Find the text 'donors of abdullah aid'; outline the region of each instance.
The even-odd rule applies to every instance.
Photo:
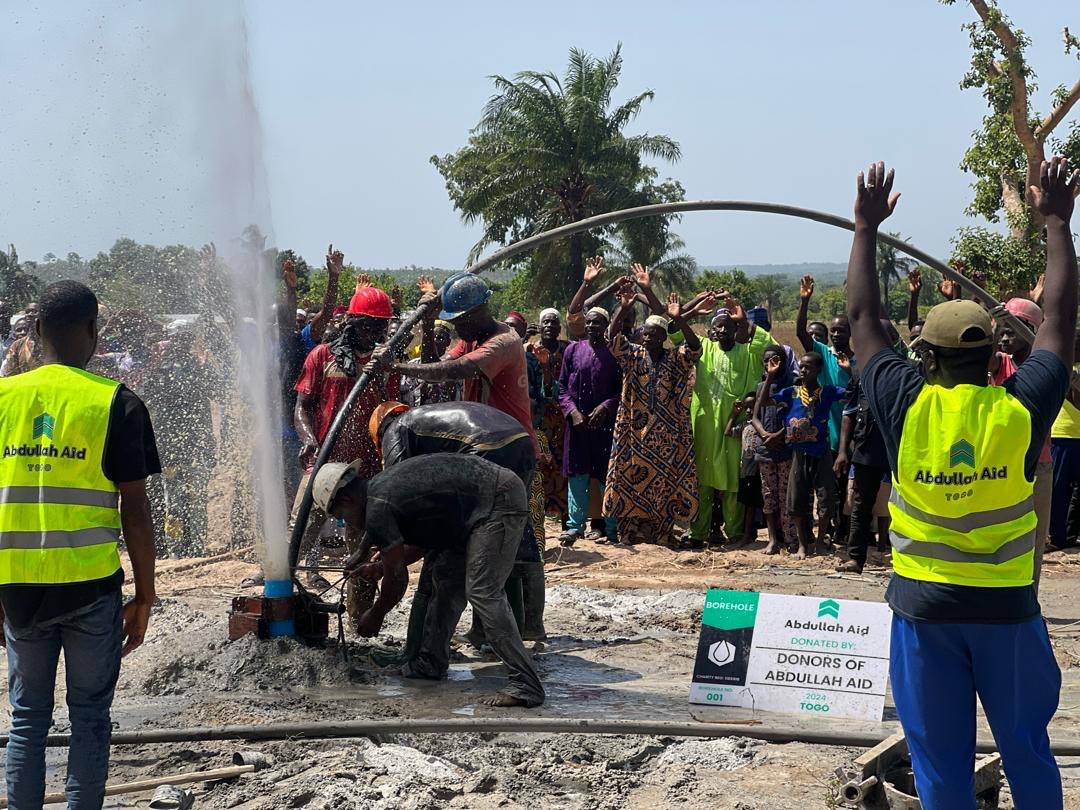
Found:
[[[731,706],[820,717],[836,717],[881,720],[887,686],[891,612],[885,603],[711,589],[707,594],[689,702],[717,706]]]

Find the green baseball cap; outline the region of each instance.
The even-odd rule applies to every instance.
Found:
[[[951,300],[935,306],[928,313],[919,336],[912,345],[928,344],[944,348],[964,349],[984,347],[992,344],[994,332],[990,315],[979,303],[967,300]]]

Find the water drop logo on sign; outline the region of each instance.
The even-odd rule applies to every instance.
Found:
[[[884,603],[734,591],[712,590],[707,593],[690,698],[691,702],[717,706],[751,707],[760,710],[827,717],[831,716],[881,720],[887,679],[891,614]]]

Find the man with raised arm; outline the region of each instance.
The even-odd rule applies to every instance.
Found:
[[[1061,678],[1032,584],[1036,519],[1032,495],[1035,469],[1042,442],[1064,399],[1069,380],[1077,306],[1077,264],[1069,228],[1080,172],[1069,175],[1068,162],[1057,157],[1041,166],[1041,182],[1028,195],[1047,222],[1046,311],[1029,359],[1000,387],[987,386],[987,366],[994,349],[990,316],[974,301],[952,300],[934,307],[927,316],[918,344],[926,379],[894,352],[879,318],[881,306],[875,255],[878,227],[894,210],[899,194],[892,195],[893,175],[879,162],[858,178],[854,238],[848,270],[848,309],[855,342],[863,359],[862,384],[883,436],[893,472],[892,516],[893,574],[886,596],[893,611],[890,672],[897,710],[908,739],[918,793],[925,810],[972,808],[977,694],[1000,749],[1016,808],[1063,808],[1061,777],[1050,749],[1047,727],[1057,707]]]

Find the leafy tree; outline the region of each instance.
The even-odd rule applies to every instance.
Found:
[[[33,273],[32,263],[20,263],[15,246],[11,244],[7,253],[0,250],[0,295],[15,308],[20,309],[36,299],[42,288],[41,280]]]
[[[788,278],[780,274],[766,274],[754,278],[752,282],[752,300],[768,310],[773,321],[782,321],[787,313],[787,302],[794,285]]]
[[[890,312],[890,288],[896,283],[906,278],[907,274],[919,264],[913,259],[906,257],[895,247],[880,240],[877,243],[876,265],[886,310]],[[901,238],[898,233],[889,233],[892,237]]]
[[[833,318],[846,312],[847,306],[847,293],[845,284],[840,284],[828,287],[815,294],[811,300],[810,309],[816,316],[816,320],[823,320],[827,322]],[[816,302],[817,308],[813,307]]]
[[[1008,285],[1010,280],[1031,272],[1032,263],[1022,257],[1025,250],[1032,258],[1041,252],[1043,220],[1027,198],[1029,186],[1038,184],[1040,164],[1046,158],[1047,146],[1076,162],[1080,160],[1080,127],[1075,122],[1064,136],[1056,132],[1080,97],[1080,79],[1069,88],[1060,84],[1051,92],[1045,116],[1036,110],[1031,97],[1037,89],[1035,70],[1027,63],[1026,52],[1031,41],[1024,31],[1013,26],[994,0],[968,0],[979,19],[965,24],[972,51],[971,66],[960,87],[981,90],[989,108],[980,128],[973,133],[973,144],[965,154],[960,167],[975,176],[974,195],[967,213],[980,216],[996,224],[1004,213],[1010,237],[1022,250],[1005,249],[994,243],[975,250],[973,243],[977,240],[997,242],[992,232],[980,229],[963,232],[958,238],[974,253],[999,253],[1015,263],[989,268],[987,278],[999,287]],[[1065,53],[1080,52],[1080,40],[1064,28]],[[1035,277],[1027,275],[1025,285],[1033,284]],[[941,0],[948,6],[956,0]]]
[[[964,269],[967,276],[984,276],[987,280],[988,291],[998,297],[1010,290],[1029,290],[1045,267],[1045,249],[1040,240],[1030,243],[1012,238],[1004,234],[979,227],[966,227],[959,230],[952,240],[953,249],[951,263]]]
[[[622,60],[620,45],[605,59],[596,58],[579,49],[570,50],[568,66],[562,80],[551,72],[524,71],[511,78],[492,76],[496,93],[488,102],[466,145],[455,153],[430,158],[444,178],[451,201],[467,223],[482,222],[483,234],[470,255],[475,258],[488,245],[507,243],[544,230],[638,203],[655,177],[655,171],[643,162],[648,157],[674,162],[681,156],[678,144],[665,135],[626,135],[623,130],[635,119],[654,94],[648,89],[613,108],[612,98],[620,79]],[[543,252],[546,263],[528,262],[532,293],[556,294],[565,300],[578,285],[584,269],[584,257],[599,244],[598,237],[579,234],[569,238],[566,249]]]
[[[700,274],[697,285],[698,289],[710,288],[725,289],[742,302],[752,301],[754,290],[754,284],[744,271],[735,268],[730,270],[721,271],[707,270]]]

